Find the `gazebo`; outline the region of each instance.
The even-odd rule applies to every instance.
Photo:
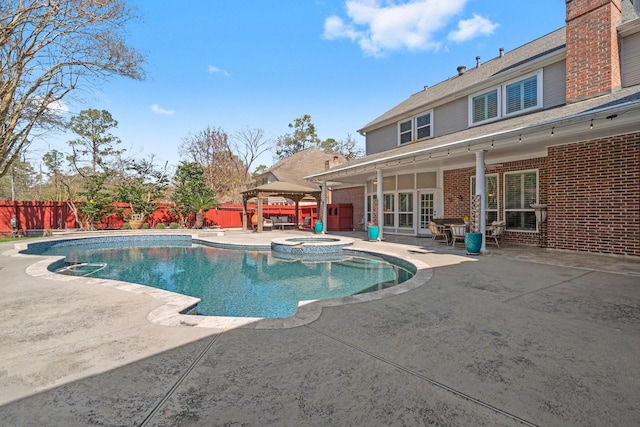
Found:
[[[243,196],[243,215],[242,220],[243,230],[247,230],[247,203],[249,199],[257,198],[257,215],[259,219],[257,223],[257,232],[261,233],[263,230],[263,223],[261,220],[263,213],[263,200],[270,196],[281,196],[295,201],[295,223],[299,224],[298,209],[300,200],[307,197],[311,197],[316,200],[318,213],[321,213],[321,190],[293,183],[281,181],[274,181],[242,192]]]

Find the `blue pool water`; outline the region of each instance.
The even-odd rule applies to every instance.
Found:
[[[203,315],[276,318],[293,316],[296,312],[299,301],[335,298],[382,289],[402,282],[413,276],[409,271],[377,258],[346,254],[328,261],[295,260],[278,257],[269,251],[243,251],[188,244],[184,242],[175,246],[126,246],[106,248],[102,245],[64,245],[47,249],[42,255],[65,255],[65,260],[50,268],[64,273],[132,282],[200,298],[197,313]]]

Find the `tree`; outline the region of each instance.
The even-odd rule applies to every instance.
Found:
[[[360,158],[364,156],[364,150],[356,145],[358,144],[351,134],[347,134],[346,139],[338,141],[332,138],[330,138],[320,143],[319,148],[326,153],[340,155],[349,160]]]
[[[84,202],[77,205],[73,204],[73,210],[77,220],[81,221],[82,228],[86,230],[94,230],[96,224],[113,211],[113,197],[105,187],[105,183],[110,177],[109,171],[97,174],[91,174],[85,181],[84,186],[84,190],[79,192],[78,195],[83,198]]]
[[[279,137],[276,142],[276,154],[279,159],[283,159],[306,149],[312,146],[320,146],[320,140],[317,136],[315,126],[311,121],[311,117],[308,113],[303,116],[295,119],[294,123],[289,123],[287,127],[294,129],[293,133]]]
[[[37,199],[36,182],[37,175],[29,162],[25,161],[17,161],[12,165],[10,173],[0,179],[0,200],[11,200],[14,198],[17,200],[24,200]]]
[[[190,161],[199,164],[203,169],[206,182],[220,199],[226,201],[239,201],[240,193],[247,179],[245,164],[231,151],[228,136],[221,128],[216,128],[207,127],[206,129],[183,139],[180,151],[182,155],[188,157]]]
[[[258,176],[268,169],[269,168],[265,165],[263,164],[259,164],[254,170],[251,175],[254,178]]]
[[[204,174],[204,168],[196,162],[186,162],[182,161],[178,167],[174,176],[174,190],[171,199],[175,206],[174,210],[181,218],[184,227],[190,213],[196,213],[196,228],[202,228],[204,217],[204,212],[218,205],[215,199],[215,193],[207,184]]]
[[[0,4],[0,176],[5,175],[32,138],[52,127],[60,125],[57,112],[63,101],[72,96],[75,91],[96,80],[106,80],[114,76],[123,76],[135,79],[143,79],[142,56],[124,43],[125,23],[136,17],[124,0],[75,0],[55,1],[33,0],[3,0]]]
[[[164,196],[164,192],[169,182],[169,179],[166,172],[167,164],[164,169],[158,169],[155,165],[153,155],[148,159],[132,160],[128,161],[127,169],[130,173],[124,180],[117,185],[115,195],[116,201],[125,202],[129,204],[130,210],[130,216],[137,215],[142,219],[156,210],[159,200]]]
[[[95,223],[111,212],[113,178],[116,172],[109,166],[119,160],[124,150],[117,150],[113,146],[120,143],[119,139],[110,133],[110,130],[116,128],[118,123],[107,110],[86,109],[70,119],[66,126],[79,137],[68,142],[72,152],[65,157],[72,170],[70,174],[66,176],[62,173],[61,167],[62,163],[61,154],[55,150],[45,154],[44,160],[52,175],[65,187],[67,193],[66,198],[67,205],[74,213],[77,222],[82,224],[84,229],[92,229]]]
[[[248,127],[235,133],[234,137],[233,152],[239,156],[242,162],[236,162],[237,166],[242,166],[242,170],[240,172],[244,175],[245,179],[249,179],[249,174],[251,167],[258,157],[270,149],[272,142],[264,139],[264,130],[256,128],[252,129]]]
[[[111,134],[109,131],[117,127],[118,123],[107,110],[86,109],[82,111],[77,115],[72,117],[69,122],[69,129],[80,137],[68,142],[72,150],[71,160],[79,174],[84,175],[83,170],[88,170],[90,174],[95,174],[101,171],[105,171],[109,169],[109,157],[114,156],[120,156],[125,150],[117,150],[113,147],[121,142],[119,138]]]

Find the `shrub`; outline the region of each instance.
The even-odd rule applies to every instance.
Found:
[[[148,229],[150,228],[148,222],[147,224],[146,222],[142,224],[141,228],[144,229]]]
[[[166,227],[164,223],[160,223],[156,225],[156,229],[165,229]]]
[[[175,222],[171,222],[169,226],[170,229],[177,229],[179,228],[179,224]]]
[[[123,224],[123,229],[128,230],[132,229],[131,228],[131,225],[127,222]]]

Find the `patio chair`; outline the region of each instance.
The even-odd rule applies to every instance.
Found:
[[[436,241],[438,237],[442,237],[444,238],[444,242],[448,244],[448,236],[445,230],[445,227],[439,225],[434,222],[430,222],[429,224],[429,228],[432,236],[432,241]]]
[[[301,228],[310,228],[311,226],[311,217],[304,217],[303,221],[301,222],[299,222],[298,226]]]
[[[263,230],[272,230],[274,222],[270,219],[267,219],[263,217]],[[251,218],[252,227],[255,231],[258,228],[257,215],[255,215]]]
[[[462,224],[463,225],[452,225],[450,226],[452,238],[452,247],[456,247],[455,246],[456,241],[461,241],[464,243],[465,239],[466,229],[466,225]]]
[[[489,239],[493,239],[493,240],[499,249],[500,247],[499,241],[501,241],[503,237],[506,227],[506,223],[503,221],[494,221],[488,231],[487,236],[487,242],[489,242]]]

